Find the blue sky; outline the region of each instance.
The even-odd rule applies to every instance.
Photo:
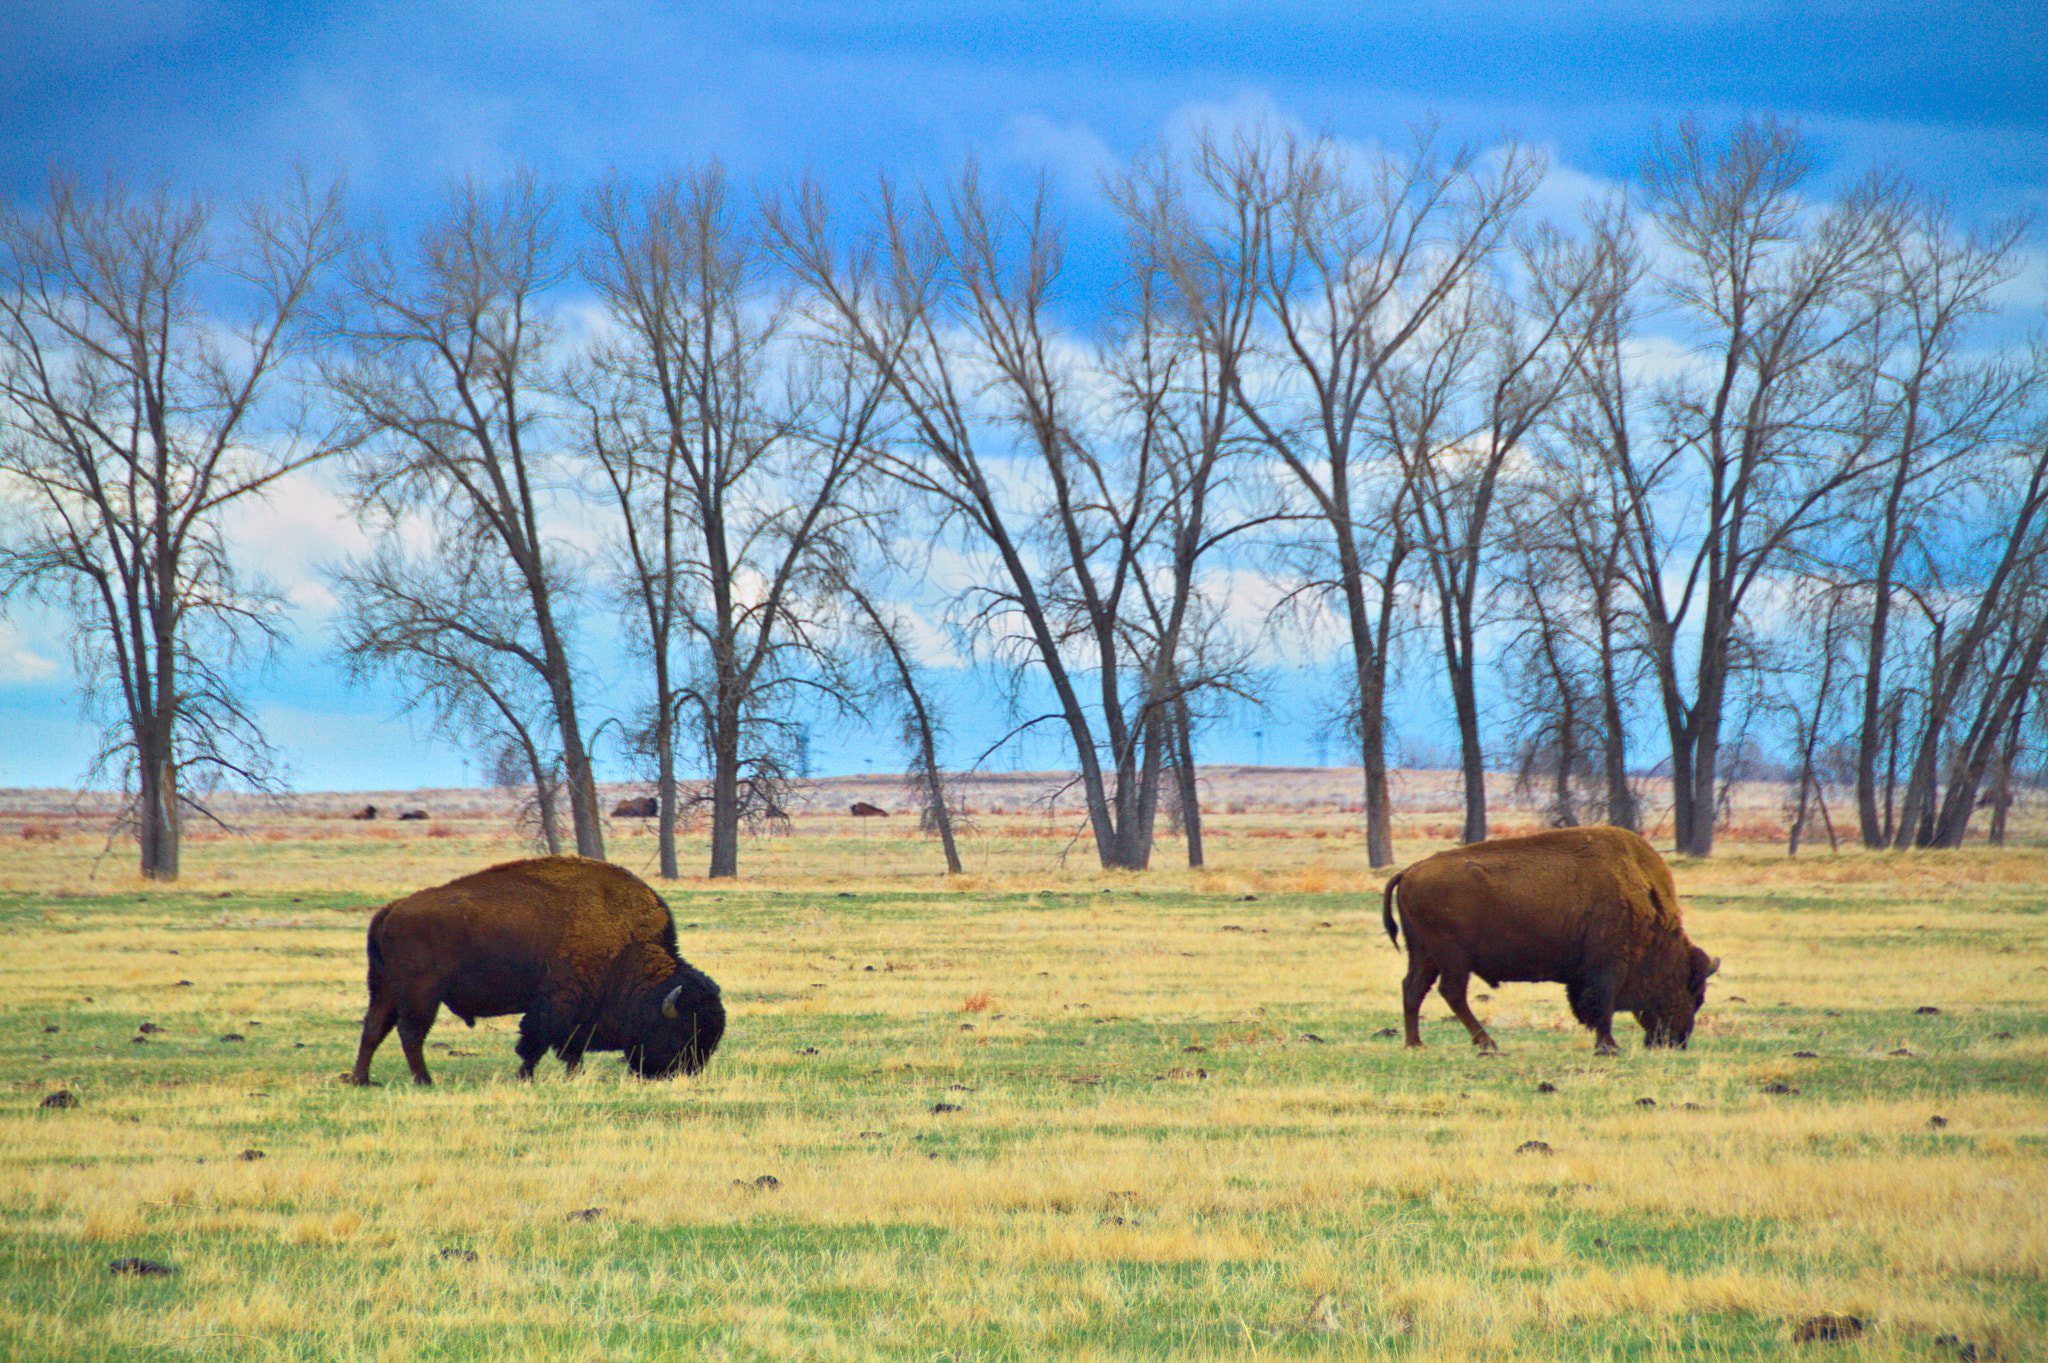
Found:
[[[884,170],[907,179],[943,175],[973,153],[1004,175],[1044,167],[1056,175],[1081,250],[1103,215],[1095,175],[1209,111],[1261,111],[1352,140],[1393,142],[1425,116],[1482,145],[1510,135],[1546,148],[1562,185],[1629,180],[1656,127],[1692,113],[1714,122],[1766,111],[1798,123],[1820,154],[1823,187],[1888,162],[1949,197],[1967,221],[2048,210],[2048,7],[2037,0],[1952,7],[1896,3],[1378,3],[1147,3],[660,4],[644,0],[541,4],[13,0],[0,6],[0,195],[34,196],[51,164],[228,193],[278,185],[296,162],[347,178],[354,207],[402,219],[429,202],[449,176],[528,163],[574,187],[611,167],[643,176],[717,155],[742,179],[771,185],[808,170],[842,193],[858,192]],[[315,627],[251,687],[302,788],[406,787],[470,781],[462,756],[394,718],[389,695],[341,686]],[[0,785],[67,785],[90,746],[72,711],[62,622],[20,610],[0,625]],[[1224,726],[1210,747],[1214,760],[1314,761],[1319,687],[1302,671],[1275,713]],[[851,735],[819,750],[823,766],[854,771],[896,762],[887,738]],[[1426,701],[1407,724],[1416,747],[1433,743]],[[318,622],[320,589],[301,583],[302,620]]]

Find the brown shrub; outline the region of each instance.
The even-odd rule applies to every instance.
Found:
[[[49,822],[28,822],[23,824],[21,831],[22,838],[28,841],[56,842],[61,838],[63,831],[59,825]]]
[[[994,1000],[986,990],[979,990],[965,997],[961,1005],[962,1011],[973,1013],[981,1013],[989,1011],[994,1004]]]

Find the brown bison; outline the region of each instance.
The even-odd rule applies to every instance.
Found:
[[[851,804],[851,814],[856,817],[889,817],[888,811],[873,804],[864,801]]]
[[[431,1084],[422,1046],[442,1004],[472,1027],[476,1018],[523,1012],[517,1049],[524,1079],[551,1047],[573,1073],[587,1050],[623,1051],[626,1063],[644,1078],[696,1072],[708,1061],[723,1035],[725,1016],[717,984],[679,957],[670,909],[650,887],[622,867],[575,857],[546,857],[502,864],[389,903],[373,916],[368,930],[369,1002],[351,1083],[368,1084],[372,1055],[395,1024],[415,1083]]]
[[[367,805],[357,811],[353,812],[347,816],[352,820],[363,821],[377,819],[377,807],[373,805]]]
[[[1497,1048],[1466,1002],[1468,976],[1476,974],[1492,986],[1511,981],[1561,981],[1574,1016],[1596,1033],[1596,1054],[1618,1052],[1610,1027],[1616,1010],[1631,1011],[1645,1030],[1646,1046],[1686,1047],[1709,979],[1720,963],[1687,940],[1669,867],[1641,837],[1626,830],[1598,825],[1487,841],[1433,855],[1392,877],[1383,894],[1383,923],[1398,947],[1405,931],[1409,965],[1402,989],[1407,1046],[1419,1047],[1419,1008],[1433,983],[1482,1051]]]
[[[618,801],[611,815],[616,818],[638,818],[649,819],[659,817],[660,811],[659,801],[656,796],[651,795]]]

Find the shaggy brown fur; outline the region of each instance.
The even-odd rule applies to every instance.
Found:
[[[537,1059],[552,1047],[573,1071],[586,1050],[624,1050],[635,1069],[647,1074],[700,1068],[722,1035],[724,1014],[716,985],[677,955],[674,926],[667,905],[639,878],[609,863],[573,857],[549,857],[505,863],[395,901],[373,915],[368,934],[370,1000],[352,1081],[366,1084],[373,1052],[395,1024],[416,1083],[431,1084],[422,1050],[424,1037],[443,1004],[470,1026],[479,1017],[521,1012],[521,1077],[530,1077]],[[660,1004],[680,987],[675,1016],[663,1015]]]
[[[1465,1001],[1468,979],[1474,973],[1495,987],[1504,980],[1564,982],[1574,1015],[1596,1033],[1596,1052],[1615,1052],[1611,1023],[1617,1009],[1635,1013],[1650,1046],[1686,1046],[1710,976],[1720,963],[1690,943],[1682,928],[1675,884],[1662,858],[1636,833],[1601,825],[1492,840],[1436,854],[1392,877],[1383,895],[1383,923],[1398,946],[1405,931],[1410,967],[1402,987],[1407,1046],[1420,1047],[1419,1009],[1433,983],[1483,1051],[1496,1046]]]

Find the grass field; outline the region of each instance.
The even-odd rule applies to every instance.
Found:
[[[26,1359],[666,1359],[1639,1358],[2042,1359],[2048,1335],[2048,852],[1801,856],[1741,847],[1677,870],[1692,937],[1725,960],[1689,1052],[1644,1053],[1633,1021],[1617,1028],[1625,1054],[1597,1060],[1555,986],[1503,985],[1477,1003],[1505,1053],[1481,1058],[1433,997],[1419,1054],[1398,1041],[1400,956],[1380,931],[1377,875],[1342,815],[1245,815],[1214,821],[1211,870],[1096,875],[1037,819],[985,820],[962,878],[939,877],[930,843],[822,816],[745,849],[741,883],[664,885],[687,957],[722,983],[732,1022],[723,1048],[700,1078],[643,1084],[601,1055],[572,1080],[550,1059],[533,1085],[514,1082],[513,1019],[440,1024],[429,1041],[436,1088],[413,1089],[393,1038],[376,1062],[381,1089],[344,1088],[363,1006],[362,929],[377,903],[523,851],[481,825],[407,829],[302,821],[188,846],[185,880],[167,889],[135,882],[87,836],[0,846],[0,1357]],[[1857,1317],[1856,1338],[1797,1342],[1818,1317]],[[621,837],[615,858],[645,873],[652,841]],[[130,1257],[175,1267],[169,1276],[111,1273]]]

